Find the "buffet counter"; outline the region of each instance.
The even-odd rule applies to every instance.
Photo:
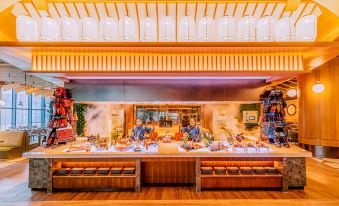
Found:
[[[173,185],[194,185],[196,190],[216,188],[278,188],[286,191],[290,187],[304,187],[306,183],[306,158],[313,155],[309,152],[293,145],[289,148],[278,148],[268,144],[269,151],[263,152],[258,151],[254,152],[230,149],[221,151],[196,150],[192,151],[180,150],[180,142],[165,143],[159,142],[156,150],[141,152],[119,152],[107,150],[83,152],[67,152],[68,145],[61,145],[54,149],[50,148],[40,147],[24,154],[23,157],[29,158],[29,188],[46,188],[49,193],[55,190],[79,190],[83,191],[96,190],[134,189],[136,191],[140,190],[141,185],[156,185],[160,184]],[[273,173],[271,168],[276,169]],[[65,172],[64,176],[60,171]]]

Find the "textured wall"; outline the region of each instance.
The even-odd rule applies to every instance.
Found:
[[[121,80],[111,81],[97,80],[99,81],[88,81],[74,82],[66,85],[66,87],[72,90],[73,98],[76,101],[91,102],[131,102],[182,101],[258,101],[259,97],[265,86],[265,81],[261,80],[161,80],[129,80],[125,81]]]

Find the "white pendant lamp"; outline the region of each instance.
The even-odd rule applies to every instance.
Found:
[[[80,19],[80,23],[81,39],[87,41],[94,41],[98,39],[98,22],[95,18],[91,17],[84,17]]]
[[[176,39],[176,27],[175,22],[173,18],[174,17],[169,16],[165,16],[160,20],[159,31],[159,41],[164,42],[174,42]]]
[[[65,16],[61,18],[61,40],[66,41],[78,41],[79,39],[79,28],[78,21],[72,18]]]
[[[290,97],[295,97],[297,94],[297,90],[294,88],[292,88],[287,91],[287,96]]]
[[[317,93],[321,93],[325,90],[325,86],[320,82],[322,81],[316,81],[312,87],[313,92]]]
[[[296,25],[296,41],[315,41],[317,37],[317,20],[316,16],[312,15],[308,15],[300,18]]]
[[[255,37],[256,21],[255,17],[251,16],[243,16],[245,17],[241,17],[238,22],[237,32],[238,37],[238,41],[248,42],[251,41],[255,41]]]
[[[138,39],[137,24],[135,19],[131,17],[127,16],[123,16],[119,21],[119,33],[120,39],[121,41],[132,42],[138,41]]]
[[[237,27],[236,22],[234,17],[230,16],[222,16],[217,23],[216,35],[219,42],[220,41],[235,41],[236,39],[236,31]]]
[[[19,41],[27,41],[31,42],[38,41],[39,37],[38,23],[37,20],[36,20],[31,17],[25,15],[21,15],[16,18],[16,36]]]
[[[279,42],[283,42],[294,41],[295,39],[295,30],[294,26],[293,21],[290,17],[284,17],[276,21],[275,26],[275,41]]]
[[[276,19],[274,17],[270,16],[265,16],[261,18],[260,18],[257,23],[256,26],[256,41],[263,42],[273,42],[275,39],[275,33],[274,31]]]
[[[214,41],[215,39],[215,25],[214,21],[211,17],[207,16],[205,16],[201,18],[198,23],[198,41]]]
[[[141,20],[140,31],[140,41],[145,42],[153,42],[157,41],[156,25],[156,21],[152,18],[148,17],[146,17]]]
[[[181,42],[194,41],[195,39],[195,20],[190,16],[185,16],[181,18],[179,22],[179,33],[178,40]]]
[[[41,18],[40,31],[40,38],[39,36],[40,41],[57,41],[59,40],[60,32],[60,26],[58,21],[57,20],[50,17],[43,17]]]
[[[118,24],[116,20],[114,18],[110,17],[104,17],[100,19],[99,34],[99,39],[105,41],[118,41]]]

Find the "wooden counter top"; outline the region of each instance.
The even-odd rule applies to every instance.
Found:
[[[158,153],[131,152],[109,152],[105,151],[95,152],[64,152],[68,145],[61,145],[54,149],[51,148],[39,147],[23,154],[23,157],[28,158],[141,158],[150,157],[154,158],[161,157],[312,157],[312,153],[291,144],[291,148],[278,148],[273,145],[268,145],[271,149],[271,151],[266,153],[237,153],[228,151],[214,152],[182,152],[178,151],[178,142],[169,143],[165,143],[159,142],[159,146]]]

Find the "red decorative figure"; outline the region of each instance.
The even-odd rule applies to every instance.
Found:
[[[47,142],[47,146],[56,145],[59,143],[63,143],[65,142],[73,139],[73,133],[71,123],[72,125],[73,120],[72,109],[72,105],[73,105],[72,101],[68,95],[66,89],[61,87],[57,87],[54,93],[55,99],[51,104],[53,109],[49,123],[49,127],[52,129],[48,137]]]

